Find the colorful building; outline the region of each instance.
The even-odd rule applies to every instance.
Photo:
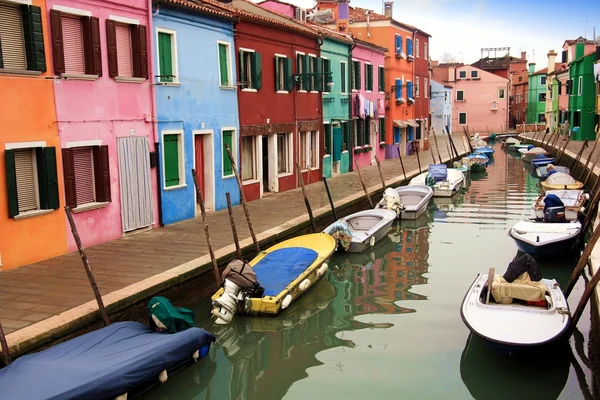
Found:
[[[535,70],[536,63],[529,63],[528,87],[527,116],[526,123],[531,124],[537,123],[540,124],[546,124],[546,119],[545,113],[546,105],[547,79],[548,68],[546,68],[536,71]]]
[[[183,3],[173,0],[163,0],[153,3],[153,34],[154,74],[159,149],[160,179],[160,194],[163,222],[167,224],[194,217],[199,213],[192,169],[196,171],[196,178],[207,210],[217,210],[227,207],[226,192],[230,192],[233,203],[239,203],[239,191],[230,160],[224,147],[227,143],[239,166],[239,147],[237,143],[239,130],[237,96],[235,89],[236,77],[233,25],[234,14],[202,3]]]
[[[518,126],[526,123],[528,100],[528,90],[529,84],[528,71],[526,70],[513,76],[512,90],[513,96],[510,105],[510,113],[512,117],[512,126]]]
[[[431,78],[430,85],[431,89],[430,96],[430,109],[431,127],[435,134],[440,135],[444,134],[446,132],[452,132],[452,115],[453,91],[452,86],[446,85]]]
[[[569,65],[570,78],[568,91],[570,95],[569,103],[570,117],[569,126],[573,129],[579,126],[579,130],[573,130],[573,134],[572,138],[576,140],[595,139],[596,109],[596,78],[594,72],[594,66],[597,60],[597,53],[595,49],[585,52],[585,43],[581,42],[576,44],[574,56],[574,60]]]
[[[9,1],[0,2],[0,37],[2,41],[0,52],[0,91],[5,99],[0,119],[2,130],[0,137],[0,192],[0,270],[6,270],[60,255],[67,251],[65,215],[61,209],[64,205],[64,187],[62,173],[61,147],[57,129],[54,95],[53,72],[48,14],[45,1],[33,0],[27,5],[24,1]]]
[[[566,83],[569,77],[568,70],[568,65],[565,63],[555,63],[557,54],[553,49],[548,54],[547,92],[546,97],[546,104],[545,111],[546,125],[552,132],[567,120],[568,102],[569,97],[566,93]]]
[[[414,52],[415,57],[413,65],[413,69],[415,84],[415,103],[414,118],[418,125],[415,130],[415,137],[421,144],[424,150],[429,149],[429,143],[428,132],[431,125],[430,116],[430,72],[429,43],[430,35],[415,28],[413,32]]]

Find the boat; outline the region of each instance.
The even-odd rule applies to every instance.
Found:
[[[389,209],[394,211],[393,204],[397,204],[398,202],[402,205],[401,209],[397,212],[397,216],[401,219],[406,219],[415,220],[420,216],[425,213],[428,204],[433,195],[433,189],[426,185],[410,185],[393,188],[387,188],[384,192],[383,197],[374,209]]]
[[[511,144],[513,145],[509,145],[508,148],[510,151],[519,152],[519,149],[524,149],[522,148],[529,149],[534,147],[534,146],[530,144]]]
[[[397,216],[397,212],[386,209],[375,209],[373,210],[367,210],[354,213],[335,222],[323,230],[323,233],[332,235],[346,252],[355,253],[360,253],[373,246],[380,240],[385,237],[388,230]]]
[[[552,164],[555,162],[555,158],[551,157],[546,157],[542,156],[538,158],[533,158],[529,160],[532,166],[532,168],[537,168],[541,166],[547,166],[548,164]]]
[[[573,248],[582,228],[580,221],[570,222],[558,223],[526,221],[519,221],[510,229],[508,233],[515,241],[519,250],[533,256],[537,259],[541,259],[561,256],[570,253]]]
[[[589,195],[582,190],[550,190],[541,195],[540,195],[533,206],[536,219],[543,220],[545,216],[544,214],[546,207],[545,201],[548,196],[553,195],[557,197],[560,201],[561,206],[559,206],[565,210],[561,210],[564,214],[566,221],[576,221],[578,218],[580,213],[583,213],[585,204],[589,198]]]
[[[580,190],[584,188],[584,186],[582,182],[576,180],[571,176],[565,173],[558,172],[548,176],[545,180],[540,183],[544,191],[553,190],[559,190],[563,189],[568,190]]]
[[[543,278],[535,261],[527,253],[511,263],[504,276],[495,274],[494,268],[490,268],[489,273],[479,273],[466,293],[461,306],[461,318],[471,332],[490,343],[492,347],[504,352],[509,352],[525,348],[540,348],[560,341],[570,322],[569,305],[556,280]]]
[[[427,184],[433,188],[434,193],[434,197],[450,197],[457,193],[464,185],[465,178],[463,173],[455,169],[448,169],[445,164],[431,164],[428,171],[417,176],[410,181],[409,185],[422,185]]]
[[[169,375],[187,364],[205,357],[216,337],[205,330],[194,327],[171,334],[155,331],[140,323],[131,321],[113,323],[103,328],[66,341],[39,352],[22,356],[6,367],[0,370],[0,384],[3,394],[2,399],[110,399],[132,397],[167,379]],[[35,376],[35,384],[31,383]]]
[[[540,147],[534,147],[528,150],[524,149],[519,149],[519,151],[522,155],[523,159],[529,161],[537,157],[537,159],[539,155],[546,156],[543,158],[547,158],[551,154],[549,152],[544,149]]]
[[[542,166],[535,168],[532,169],[532,175],[541,180],[542,181],[546,180],[548,176],[547,165],[546,166]],[[570,170],[568,167],[560,166],[554,166],[554,169],[558,172],[564,173],[568,175],[570,175]]]
[[[212,314],[216,319],[216,323],[225,324],[230,322],[235,314],[252,315],[276,315],[307,291],[316,282],[323,277],[328,268],[327,260],[334,253],[336,246],[336,240],[330,235],[323,233],[316,233],[295,237],[279,243],[261,252],[248,263],[235,259],[229,263],[222,276],[221,288],[211,297],[213,307]]]
[[[492,147],[488,146],[482,146],[474,149],[474,154],[485,154],[488,158],[493,157],[494,151],[494,150]]]
[[[474,172],[478,172],[485,171],[489,162],[489,158],[483,153],[474,153],[462,158],[462,164],[469,167],[470,171]]]
[[[501,146],[501,147],[505,148],[514,145],[519,145],[520,143],[521,142],[517,139],[513,137],[509,137],[502,141]]]

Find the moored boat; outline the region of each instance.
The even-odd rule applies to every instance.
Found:
[[[519,152],[519,149],[529,149],[534,147],[533,145],[529,144],[513,144],[508,146],[509,151]]]
[[[545,157],[543,158],[549,158],[550,154],[549,152],[544,149],[540,147],[534,147],[532,148],[527,150],[523,149],[518,150],[522,153],[523,160],[524,158],[527,162],[535,158],[540,158],[537,156],[541,155]]]
[[[548,203],[547,198],[549,196],[555,196],[560,202],[559,207],[564,209],[564,216],[566,221],[574,221],[578,219],[580,213],[584,212],[584,206],[590,196],[582,190],[548,190],[544,194],[540,195],[533,206],[536,219],[541,220],[545,219],[545,211],[547,208],[546,203]]]
[[[464,185],[465,178],[463,173],[455,169],[448,169],[445,164],[431,164],[428,171],[417,176],[410,181],[409,185],[422,185],[426,184],[432,187],[434,192],[434,197],[450,197],[457,193]]]
[[[541,185],[544,191],[553,190],[580,190],[584,188],[584,186],[582,182],[576,180],[571,176],[565,173],[558,172],[552,174],[546,178],[546,180],[542,181]]]
[[[501,147],[504,148],[514,145],[519,145],[520,143],[521,142],[517,139],[513,137],[508,137],[502,141]]]
[[[508,233],[515,241],[519,249],[524,253],[530,254],[537,259],[542,259],[563,256],[571,252],[581,231],[582,227],[580,221],[559,223],[519,221],[510,229]]]
[[[378,209],[388,209],[393,211],[398,210],[396,213],[400,219],[406,219],[415,220],[420,216],[425,213],[428,204],[433,195],[433,189],[426,185],[409,185],[395,188],[389,188],[385,190],[382,198],[375,208]],[[401,204],[401,207],[395,207],[394,204]]]
[[[555,158],[551,157],[545,157],[541,154],[540,157],[535,157],[529,160],[532,166],[532,168],[537,168],[541,166],[546,166],[555,162]]]
[[[474,154],[484,154],[489,158],[493,157],[494,151],[494,150],[492,147],[488,146],[481,146],[483,147],[478,147],[474,149]]]
[[[386,209],[374,209],[372,210],[366,210],[351,214],[335,222],[323,230],[323,232],[333,236],[341,246],[340,247],[347,252],[354,253],[360,253],[373,246],[380,240],[384,238],[393,222],[396,218],[396,212]]]
[[[542,181],[546,180],[546,179],[549,175],[548,176],[547,164],[546,166],[542,166],[535,168],[532,169],[532,175],[534,176]],[[560,166],[554,166],[554,169],[558,172],[564,173],[568,175],[570,175],[570,170],[568,167]]]
[[[485,171],[489,162],[489,158],[483,153],[474,153],[467,156],[463,157],[462,162],[463,165],[467,165],[472,172],[478,172]]]

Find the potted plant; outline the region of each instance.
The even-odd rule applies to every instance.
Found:
[[[396,104],[399,105],[407,103],[405,102],[407,101],[403,98],[397,98],[396,100]]]
[[[414,98],[408,98],[408,104],[411,105],[415,104],[415,102]]]

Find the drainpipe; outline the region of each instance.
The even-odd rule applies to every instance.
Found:
[[[350,132],[351,128],[350,123],[352,120],[352,98],[351,79],[347,80],[346,88],[349,98],[348,104],[349,112],[349,118],[347,123],[348,125],[348,141],[352,142],[354,135],[351,135]],[[352,61],[352,53],[357,43],[353,41],[348,57],[347,71],[347,79],[350,75],[350,68],[353,68]],[[349,171],[353,171],[353,154],[354,144],[349,142],[349,147],[347,150],[349,155]]]
[[[153,42],[151,39],[148,54],[148,66],[151,97],[151,113],[152,119],[151,119],[154,143],[155,145],[155,151],[157,155],[156,171],[157,181],[157,202],[159,226],[163,227],[164,225],[162,211],[161,181],[160,166],[160,145],[158,139],[156,109],[157,109],[156,102],[156,89],[153,80],[154,63],[153,56],[154,53],[153,48]],[[158,16],[160,12],[160,4],[157,0],[156,2],[149,2],[148,15],[148,26],[153,27],[153,17]],[[152,12],[152,5],[156,4],[156,11]],[[150,38],[154,37],[150,31]]]
[[[412,74],[413,86],[416,79],[415,71],[416,69],[416,61],[417,63],[416,56],[417,47],[416,40],[416,32],[417,34],[416,28],[413,32],[413,36],[412,40],[413,46],[413,57]],[[416,114],[417,103],[415,99],[414,107],[415,105],[415,113],[414,111],[415,117],[415,122],[417,117]],[[419,89],[419,102],[420,100],[425,97],[421,97],[422,93],[425,93]],[[424,142],[423,137],[423,129],[421,132],[421,142]],[[415,139],[413,140],[416,140],[416,126],[415,129],[414,135]],[[419,149],[420,151],[421,144],[422,143],[418,143]],[[420,83],[419,84],[421,85],[421,81],[419,81]],[[413,93],[414,97],[415,93]]]
[[[321,121],[320,122],[320,129],[321,135],[324,135],[323,112],[323,93],[321,87],[321,92],[319,93],[318,100],[318,106],[320,110]],[[317,56],[320,58],[321,56],[321,48],[324,43],[323,35],[319,34],[317,38],[318,52]],[[323,172],[323,163],[322,163],[324,152],[323,146],[319,146],[320,149],[321,169],[319,180],[322,180]],[[322,87],[326,85],[325,80],[326,78],[324,74],[321,77],[321,81]],[[310,180],[310,169],[309,167],[308,177]],[[319,143],[324,143],[324,140],[320,139]],[[322,65],[321,68],[322,71]],[[333,159],[333,153],[332,156]]]

